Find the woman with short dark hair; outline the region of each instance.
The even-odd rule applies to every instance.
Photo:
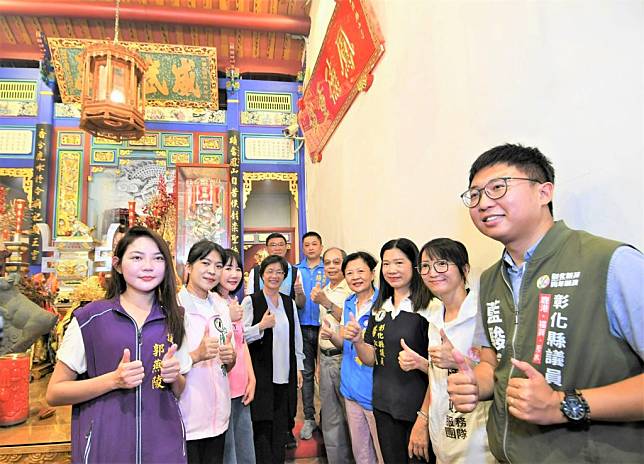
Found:
[[[471,365],[478,364],[480,347],[475,345],[474,340],[485,338],[479,321],[478,294],[474,289],[467,288],[467,280],[470,268],[467,250],[462,243],[448,238],[437,238],[422,247],[418,270],[425,284],[443,304],[431,306],[429,322],[429,349],[430,361],[410,349],[402,351],[399,357],[401,368],[406,371],[417,369],[430,375],[431,404],[428,411],[431,442],[438,463],[492,463],[496,462],[489,449],[486,430],[486,421],[491,401],[480,401],[472,413],[462,413],[451,408],[447,388],[447,377],[459,367],[452,354],[454,348],[464,354]]]
[[[244,311],[244,333],[249,349],[256,380],[255,400],[250,404],[256,457],[257,462],[283,463],[285,459],[285,443],[288,426],[288,418],[294,416],[297,398],[297,389],[301,387],[304,355],[302,345],[302,337],[295,303],[290,297],[280,293],[279,289],[288,272],[288,265],[285,259],[279,256],[274,255],[266,257],[260,267],[260,274],[265,286],[242,300],[242,307]]]

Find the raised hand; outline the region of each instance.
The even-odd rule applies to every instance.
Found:
[[[442,342],[440,345],[430,346],[428,352],[432,363],[440,368],[447,369],[455,369],[458,367],[453,357],[452,352],[455,348],[442,328],[440,331]]]
[[[453,349],[452,355],[459,371],[448,376],[448,384],[447,389],[451,400],[458,411],[467,413],[473,411],[478,403],[479,397],[479,389],[476,377],[471,367],[463,355],[457,349]]]
[[[274,327],[276,322],[275,315],[269,310],[271,309],[267,309],[259,323],[259,329],[261,330],[265,330]]]
[[[312,288],[310,296],[311,300],[318,304],[322,302],[323,291],[322,290],[319,283],[318,283]]]
[[[510,414],[521,420],[541,425],[545,425],[565,422],[564,417],[560,410],[560,404],[563,398],[561,393],[552,389],[546,381],[543,375],[530,364],[526,362],[512,359],[512,364],[519,370],[525,374],[526,378],[511,378],[506,389],[506,399]]]
[[[219,341],[217,337],[210,337],[208,325],[207,324],[204,330],[204,334],[201,342],[197,349],[190,354],[193,359],[194,364],[195,363],[206,360],[211,359],[217,356],[219,352]]]
[[[362,329],[359,324],[356,320],[354,315],[351,311],[349,314],[349,322],[345,325],[344,332],[344,338],[352,343],[356,343],[362,341]]]
[[[303,295],[304,293],[303,287],[301,283],[299,273],[296,278],[296,280],[294,284],[294,290],[296,295]]]
[[[130,361],[130,350],[125,347],[122,358],[117,368],[114,372],[115,378],[115,388],[122,388],[129,389],[134,388],[140,385],[144,377],[144,369],[141,360]]]
[[[229,311],[232,323],[233,322],[235,322],[239,320],[243,317],[243,312],[244,312],[242,307],[237,300],[238,299],[232,299],[229,304]]]
[[[177,345],[173,343],[162,359],[161,366],[160,374],[164,382],[168,384],[175,382],[180,374],[180,363],[178,358],[174,356],[177,350]]]
[[[335,330],[331,327],[331,325],[327,319],[323,320],[322,326],[320,332],[320,338],[324,340],[331,340],[332,336],[335,334]]]
[[[408,372],[417,369],[427,373],[428,364],[428,360],[423,357],[416,352],[408,346],[403,338],[400,338],[400,344],[402,349],[399,353],[398,359],[401,369]]]
[[[219,357],[222,364],[231,364],[235,361],[236,355],[234,348],[232,344],[232,336],[233,334],[231,330],[226,334],[225,343],[226,344],[220,345],[219,350]]]

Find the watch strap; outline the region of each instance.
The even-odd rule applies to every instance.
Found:
[[[564,398],[561,404],[561,410],[565,417],[568,419],[569,423],[582,426],[587,426],[590,422],[590,409],[588,404],[580,390],[574,389],[565,389],[564,392]],[[576,420],[568,416],[565,412],[565,406],[567,399],[572,396],[577,399],[584,409],[585,414],[580,420]]]

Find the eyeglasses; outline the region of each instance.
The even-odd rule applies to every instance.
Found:
[[[268,248],[277,248],[286,247],[286,243],[280,242],[269,242],[267,245]]]
[[[283,271],[279,270],[276,271],[272,270],[267,270],[263,273],[269,276],[275,276],[280,277],[285,275],[285,273]]]
[[[431,264],[426,262],[419,264],[416,268],[421,275],[426,275],[430,273],[431,267],[438,273],[443,273],[447,272],[449,268],[449,264],[454,264],[444,260],[439,260]]]
[[[508,184],[508,180],[523,180],[538,183],[543,183],[542,181],[533,178],[513,177],[502,177],[490,180],[483,188],[470,188],[460,195],[466,207],[473,208],[479,204],[482,196],[482,191],[489,199],[496,200],[502,198],[507,192]]]

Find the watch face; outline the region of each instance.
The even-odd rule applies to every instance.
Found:
[[[572,420],[577,421],[582,420],[585,416],[586,413],[585,408],[577,396],[570,395],[565,398],[564,404],[563,411],[566,416]]]

